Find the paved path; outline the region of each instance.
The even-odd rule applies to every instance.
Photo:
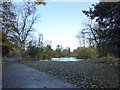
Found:
[[[81,88],[79,87],[78,87],[73,84],[71,84],[67,82],[63,81],[63,80],[51,75],[41,72],[40,72],[37,70],[23,64],[21,64],[12,60],[12,62],[6,63],[3,69],[3,78],[2,87],[5,88]],[[81,90],[83,90],[82,87]]]

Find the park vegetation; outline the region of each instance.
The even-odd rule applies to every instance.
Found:
[[[43,61],[32,59],[25,59],[21,61],[20,62],[38,70],[46,73],[49,74],[55,75],[57,77],[81,87],[81,86],[85,88],[109,88],[107,89],[114,88],[119,88],[119,67],[118,69],[119,64],[118,63],[119,61],[120,60],[112,57],[105,57],[103,58],[96,58],[81,60],[82,61],[71,62],[65,61],[67,62],[57,61]]]
[[[86,24],[86,28],[85,28],[78,33],[77,38],[80,44],[81,49],[85,56],[84,57],[97,56],[101,57],[110,56],[120,57],[120,34],[120,19],[119,15],[120,13],[119,9],[120,7],[120,2],[101,2],[95,5],[94,3],[92,6],[88,11],[86,10],[81,11],[89,18],[88,24],[87,22]],[[93,51],[89,53],[89,50],[92,48]],[[81,54],[82,56],[78,55],[78,57],[83,57],[83,55]],[[93,54],[94,52],[94,55],[89,55],[90,53]],[[87,42],[88,46],[85,46]],[[84,46],[84,50],[83,48]],[[94,47],[94,51],[93,49]],[[79,52],[81,52],[80,50]]]
[[[36,30],[34,30],[34,25],[37,21],[39,18],[37,7],[42,6],[40,5],[45,5],[45,2],[41,0],[43,2],[36,2],[38,1],[30,2],[22,2],[19,7],[19,5],[12,2],[13,1],[5,2],[0,2],[0,5],[2,5],[2,9],[0,9],[1,13],[2,11],[2,15],[0,18],[3,21],[0,21],[2,27],[1,34],[2,38],[2,42],[0,42],[0,44],[2,48],[2,56],[5,57],[17,57],[19,58],[21,63],[25,64],[32,67],[44,72],[55,75],[64,79],[79,86],[83,85],[81,86],[88,88],[119,88],[119,74],[120,48],[120,2],[100,2],[96,4],[93,4],[89,10],[83,10],[82,12],[89,18],[89,22],[86,23],[86,28],[80,30],[76,36],[77,41],[78,39],[79,46],[78,48],[71,52],[71,50],[69,47],[65,48],[62,47],[62,45],[57,45],[55,51],[53,48],[52,50],[51,41],[46,41],[48,42],[44,43],[44,38],[42,33],[35,35],[39,38],[35,38],[35,37],[32,32]],[[82,58],[84,60],[73,62],[66,62],[45,61],[41,61],[45,59],[55,58],[54,57],[60,58],[61,57],[76,57],[81,59]]]
[[[0,44],[2,47],[2,56],[5,57],[16,57],[16,56],[21,58],[25,57],[30,58],[44,58],[63,57],[70,57],[85,58],[89,58],[102,57],[111,56],[120,57],[120,30],[120,16],[119,18],[120,12],[119,11],[120,6],[120,2],[100,2],[96,4],[93,4],[91,8],[88,10],[83,10],[82,12],[89,18],[89,22],[87,23],[86,24],[86,28],[80,30],[76,37],[80,45],[79,47],[72,52],[68,46],[65,50],[61,45],[57,45],[55,50],[54,51],[51,47],[50,41],[46,44],[44,43],[42,33],[38,34],[38,39],[35,39],[34,35],[31,39],[32,32],[36,30],[34,30],[34,25],[37,21],[39,18],[39,14],[37,8],[38,7],[43,4],[43,5],[47,4],[43,1],[39,2],[36,1],[32,2],[22,2],[21,6],[11,1],[7,2],[8,1],[4,2],[1,2],[2,7],[4,7],[0,10],[2,13],[2,17],[0,17],[2,21],[0,22],[2,25],[2,29],[1,33],[2,37],[2,41]]]

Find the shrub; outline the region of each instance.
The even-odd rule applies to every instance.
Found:
[[[79,48],[77,56],[77,58],[85,58],[83,59],[89,58],[93,58],[99,56],[97,51],[96,48],[92,47],[88,47],[90,48]]]

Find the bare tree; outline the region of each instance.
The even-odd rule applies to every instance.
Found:
[[[52,41],[50,40],[45,40],[44,44],[45,48],[47,46],[51,46],[52,45]]]
[[[82,41],[83,47],[85,47],[86,42],[89,43],[89,47],[90,46],[93,45],[91,46],[96,46],[99,52],[99,55],[102,56],[102,35],[103,31],[101,26],[100,28],[100,25],[96,23],[93,23],[93,21],[91,19],[89,23],[86,23],[86,29],[81,30],[78,34],[77,37],[77,39]]]
[[[81,48],[82,46],[82,36],[81,32],[79,32],[76,37],[80,46]]]
[[[102,34],[104,30],[102,30],[102,26],[101,28],[99,24],[96,24],[92,25],[92,21],[91,19],[91,23],[86,26],[88,26],[91,33],[93,37],[93,39],[92,39],[95,43],[99,53],[99,56],[102,56],[103,51],[102,50],[102,40],[103,42]]]
[[[44,44],[43,43],[43,34],[40,33],[39,36],[38,43],[38,47],[41,48],[42,48]]]
[[[91,44],[91,42],[89,40],[91,36],[90,37],[90,32],[87,31],[87,29],[83,29],[80,31],[79,32],[76,37],[78,41],[78,42],[80,45],[80,47],[84,47],[84,49],[87,45],[86,46],[87,43]]]
[[[37,16],[40,16],[36,14],[37,10],[37,8],[36,7],[40,4],[36,2],[22,2],[21,4],[23,5],[19,7],[20,8],[16,10],[17,20],[16,27],[19,28],[15,30],[16,34],[15,33],[14,37],[15,35],[18,40],[19,46],[21,50],[20,49],[21,55],[19,56],[23,57],[23,54],[25,50],[26,39],[27,39],[30,32],[34,30],[33,27],[36,21],[39,17]]]

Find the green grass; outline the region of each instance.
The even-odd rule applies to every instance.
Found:
[[[118,64],[118,60],[116,59],[115,58],[114,62],[112,58],[111,61],[105,60],[105,58],[100,59],[99,57],[98,59],[94,59],[86,60],[75,62],[63,62],[47,61],[31,60],[22,60],[21,63],[23,63],[27,65],[37,69],[43,72],[44,72],[55,75],[66,80],[67,81],[75,84],[79,86],[82,85],[83,87],[90,88],[117,88],[119,85],[119,81],[118,73],[119,75]],[[106,62],[103,62],[104,61]]]

